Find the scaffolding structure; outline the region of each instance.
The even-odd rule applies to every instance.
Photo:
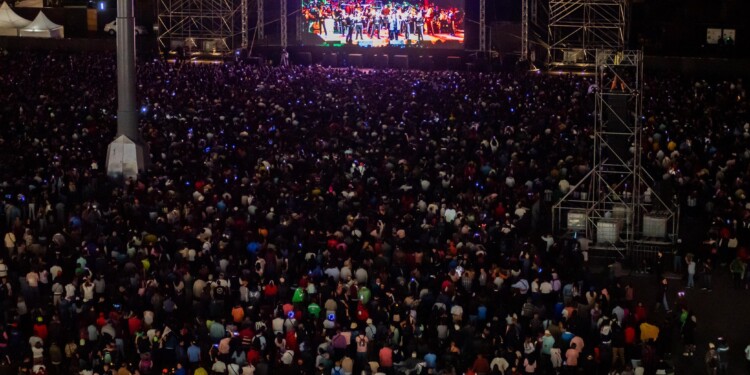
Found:
[[[591,65],[596,61],[596,49],[622,51],[626,48],[628,40],[627,29],[629,10],[629,0],[549,0],[549,16],[548,31],[549,43],[548,60],[551,65],[571,65],[576,64]]]
[[[286,48],[288,45],[288,21],[287,0],[280,0],[280,44],[282,48]]]
[[[676,243],[679,223],[679,206],[672,199],[663,197],[655,187],[656,182],[641,165],[642,149],[642,120],[643,60],[642,51],[627,51],[600,50],[595,52],[596,60],[595,111],[593,166],[588,174],[573,186],[553,207],[553,228],[561,235],[576,238],[585,238],[593,243],[588,252],[598,251],[603,255],[615,255],[633,260],[641,259],[671,248]]]
[[[158,18],[159,32],[158,41],[161,47],[173,48],[183,47],[189,50],[198,49],[205,52],[220,52],[234,49],[234,38],[238,34],[234,23],[235,16],[242,6],[231,0],[159,0],[158,5]]]
[[[248,21],[249,15],[249,8],[248,0],[240,0],[241,18],[241,48],[248,48],[249,44],[249,25]]]

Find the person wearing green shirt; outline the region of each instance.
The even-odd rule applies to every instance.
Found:
[[[295,291],[292,298],[292,302],[296,304],[297,303],[302,303],[304,300],[304,289],[300,287],[297,287]]]
[[[359,299],[363,304],[367,304],[370,301],[371,297],[371,291],[366,287],[361,287],[358,292]]]
[[[318,318],[321,310],[320,306],[314,302],[309,305],[308,306],[308,312],[313,316],[316,318]]]

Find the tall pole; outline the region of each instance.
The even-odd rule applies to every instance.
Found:
[[[487,49],[486,36],[486,4],[485,0],[479,0],[479,51],[484,53]]]
[[[522,14],[521,47],[521,54],[520,61],[526,61],[528,57],[529,48],[528,43],[529,19],[529,7],[528,0],[521,0],[522,4]]]
[[[136,100],[135,42],[135,37],[133,9],[133,0],[117,0],[117,9],[116,39],[117,45],[117,88],[118,100],[117,123],[117,135],[124,135],[133,141],[139,141],[138,124],[138,112]]]
[[[256,7],[257,5],[257,13],[256,34],[258,39],[264,39],[265,37],[264,28],[265,24],[264,17],[264,0],[257,0]]]
[[[117,134],[115,140],[109,144],[107,152],[107,173],[110,178],[123,180],[130,178],[137,178],[139,172],[145,171],[148,160],[148,153],[147,148],[142,142],[138,128],[139,113],[136,98],[135,37],[135,22],[133,14],[133,0],[117,0],[117,23],[116,27],[117,55],[117,93],[118,97],[117,124]]]

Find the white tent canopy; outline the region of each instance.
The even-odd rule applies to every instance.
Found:
[[[43,2],[43,0],[18,0],[15,5],[16,8],[42,8],[44,7]]]
[[[36,18],[27,26],[21,29],[20,36],[25,37],[52,38],[64,38],[64,30],[63,26],[55,24],[46,17],[42,11],[40,11]]]
[[[20,16],[15,13],[5,1],[0,7],[0,36],[19,36],[19,30],[27,26],[32,22]]]

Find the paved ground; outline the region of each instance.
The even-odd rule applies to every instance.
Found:
[[[703,360],[709,342],[716,342],[717,337],[723,337],[727,339],[730,346],[730,359],[728,375],[750,374],[750,369],[747,365],[744,355],[744,349],[750,342],[750,290],[734,290],[728,271],[724,268],[717,271],[713,278],[714,290],[710,292],[701,290],[698,280],[699,289],[684,290],[685,284],[677,274],[669,279],[671,292],[675,299],[679,291],[686,290],[686,298],[689,308],[693,309],[697,319],[696,341],[698,348],[695,357],[682,357],[683,348],[679,336],[679,330],[674,329],[673,338],[673,346],[671,360],[675,367],[675,375],[698,375],[707,373]],[[637,298],[650,303],[656,300],[655,277],[651,275],[633,275],[628,278],[633,284],[638,292]]]

